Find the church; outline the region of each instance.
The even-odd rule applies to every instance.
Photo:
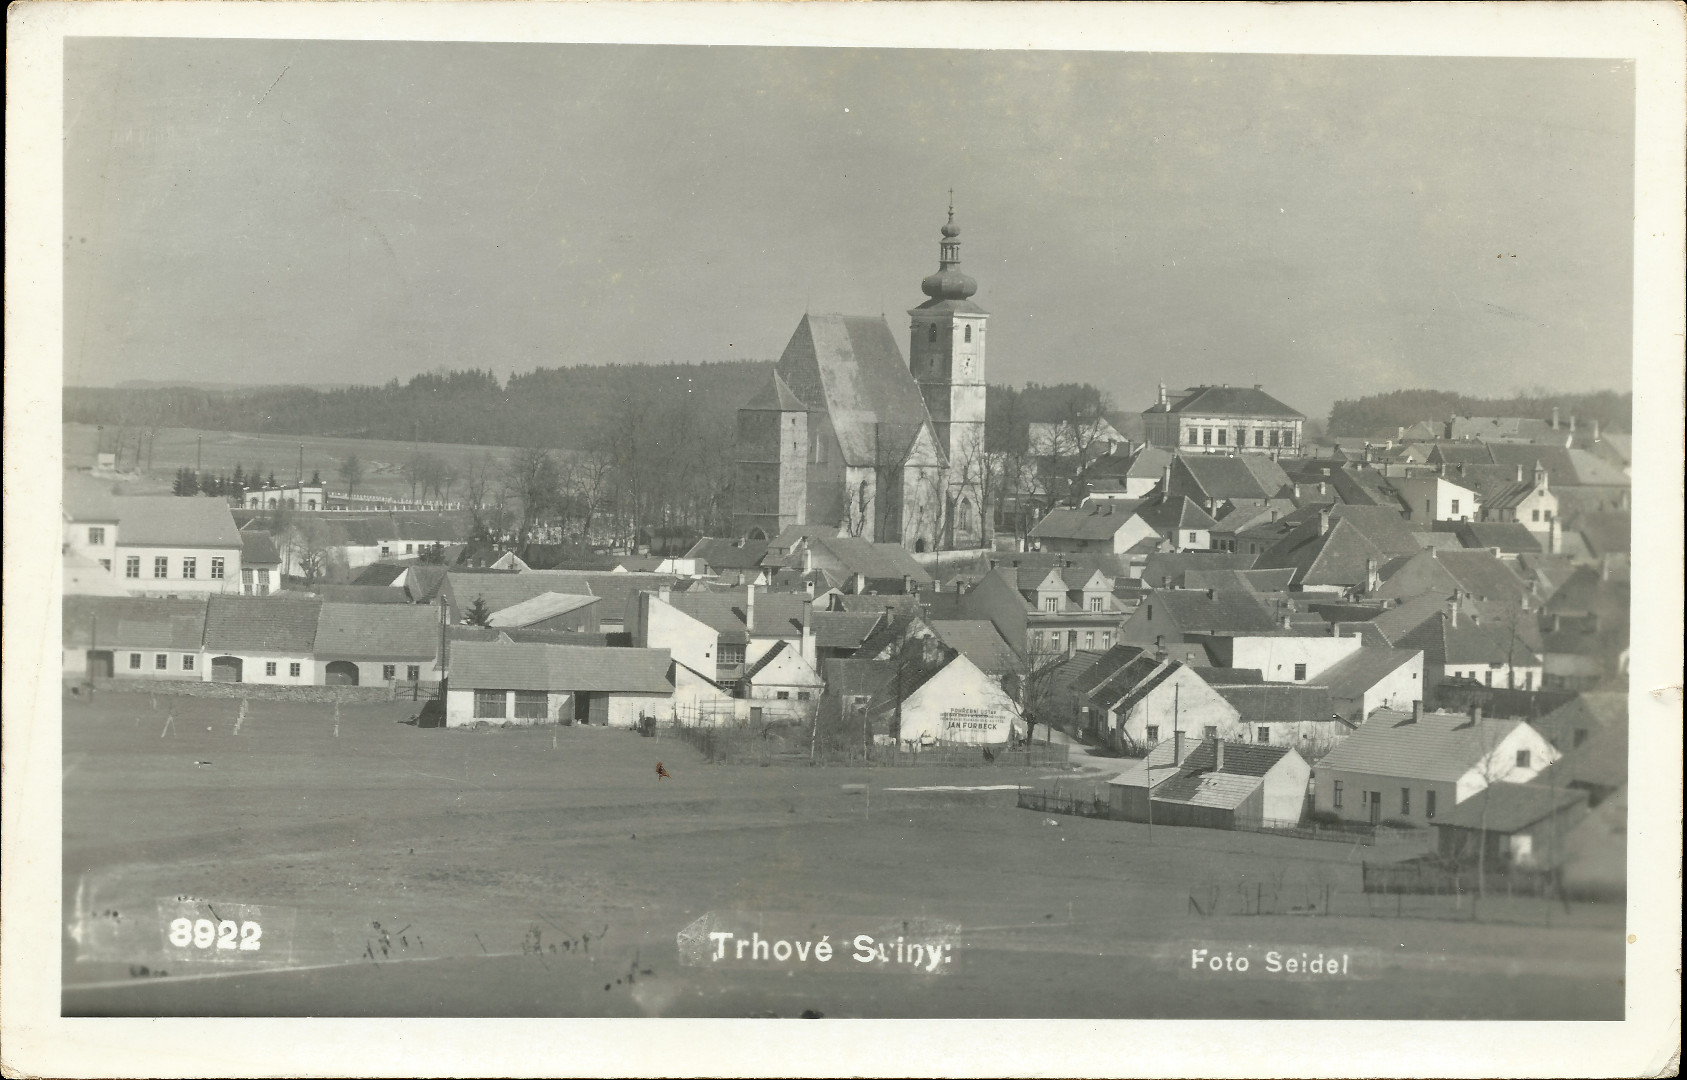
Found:
[[[907,362],[885,317],[807,313],[798,324],[766,386],[738,411],[734,487],[734,526],[739,536],[769,540],[791,525],[837,526],[840,534],[899,544],[915,551],[981,546],[988,507],[983,505],[986,312],[971,300],[978,284],[960,269],[960,235],[952,206],[941,230],[939,269],[920,283],[927,300],[910,311],[910,342]]]

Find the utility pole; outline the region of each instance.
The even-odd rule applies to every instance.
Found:
[[[197,477],[202,471],[202,434],[196,434],[196,460],[195,471]]]
[[[302,495],[303,475],[303,463],[304,449],[302,441],[299,446],[298,483],[301,489]]]

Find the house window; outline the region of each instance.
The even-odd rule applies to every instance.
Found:
[[[1541,519],[1539,510],[1531,510],[1531,520],[1538,523]]]
[[[1149,744],[1156,744],[1159,740],[1159,727],[1156,725],[1150,725],[1146,727],[1146,739]]]
[[[1202,445],[1211,445],[1212,441],[1212,429],[1208,428],[1204,428],[1202,431]]]
[[[1222,446],[1227,444],[1227,439],[1228,429],[1221,428],[1217,430],[1217,444]]]
[[[1106,651],[1112,647],[1112,633],[1109,631],[1103,631],[1101,638],[1101,648]]]
[[[1270,728],[1267,726],[1259,726],[1256,730],[1256,742],[1265,744],[1270,742]]]
[[[1254,447],[1264,447],[1264,431],[1257,429],[1254,432]]]
[[[137,670],[141,668],[142,664],[142,655],[139,653],[131,653],[129,656],[129,668]]]
[[[1085,631],[1085,650],[1093,650],[1095,645],[1095,635],[1094,631]]]
[[[405,548],[406,554],[414,554],[414,543],[406,543]]]
[[[155,654],[155,660],[154,665],[156,670],[168,670],[168,654]]]
[[[501,719],[506,717],[507,693],[503,690],[478,690],[474,691],[474,714],[475,718]]]
[[[396,665],[387,664],[382,666],[382,679],[386,681],[393,681],[396,677]]]
[[[1451,514],[1456,515],[1460,512],[1460,499],[1451,499],[1451,508],[1450,510]]]
[[[195,579],[197,575],[197,559],[193,557],[184,557],[182,561],[182,577],[185,579]]]
[[[418,682],[420,678],[420,669],[419,665],[408,665],[406,677],[408,681],[414,682]]]
[[[1153,617],[1153,608],[1151,604],[1146,605],[1146,616],[1147,620],[1152,621]]]
[[[1533,671],[1525,671],[1524,676],[1524,688],[1527,692],[1533,689]]]
[[[1436,791],[1433,789],[1427,789],[1425,795],[1425,814],[1426,818],[1433,819],[1436,815]]]
[[[220,580],[224,578],[225,574],[225,560],[221,557],[212,557],[210,567],[210,577],[215,580]]]
[[[1100,596],[1094,596],[1090,598],[1089,609],[1093,612],[1100,612],[1104,610],[1104,598]]]
[[[277,675],[278,663],[273,661],[265,662],[265,675],[272,677]]]
[[[259,569],[257,572],[258,583],[256,589],[257,595],[267,595],[270,590],[270,573],[268,569]]]
[[[390,555],[390,546],[383,543],[380,547],[380,554],[384,557]]]
[[[1516,752],[1516,766],[1520,768],[1530,768],[1531,752],[1527,749],[1521,749]]]
[[[103,545],[104,541],[105,531],[103,527],[90,527],[88,530],[88,541],[90,545]]]
[[[1304,663],[1298,663],[1294,665],[1294,679],[1297,681],[1304,681],[1307,676],[1307,665]]]
[[[1188,533],[1188,543],[1193,544],[1198,543],[1198,533],[1193,531]]]
[[[155,557],[154,564],[154,577],[159,579],[168,578],[168,557],[163,556]]]
[[[1197,430],[1192,427],[1187,431],[1187,443],[1190,445],[1197,445]]]
[[[1407,817],[1411,812],[1411,794],[1410,789],[1402,787],[1400,797],[1400,814]]]
[[[728,665],[743,664],[745,657],[745,645],[739,645],[722,643],[719,647],[719,654],[718,665]]]
[[[536,691],[516,690],[514,694],[514,719],[546,719],[548,715],[548,694],[544,691]]]
[[[1078,637],[1078,630],[1069,630],[1067,636],[1067,646],[1069,651],[1074,651],[1077,649]]]
[[[300,677],[302,669],[302,664],[298,662],[293,662],[289,664],[289,676],[295,678]]]
[[[1338,809],[1343,806],[1343,782],[1336,779],[1333,783],[1333,798],[1332,803],[1333,807]]]
[[[1044,606],[1046,611],[1055,613],[1058,609],[1058,598],[1051,595],[1044,598]]]
[[[790,700],[790,693],[786,690],[781,690],[776,692],[776,696],[777,700]]]
[[[811,693],[808,691],[797,691],[797,701],[807,701],[811,700]]]
[[[1279,432],[1274,430],[1270,432],[1269,439],[1269,445],[1276,448],[1279,444]],[[1339,807],[1339,802],[1337,804]]]
[[[1294,444],[1294,433],[1291,431],[1285,431],[1283,434],[1283,446],[1288,447],[1292,447]]]
[[[1210,739],[1216,738],[1218,734],[1218,729],[1216,725],[1206,725],[1203,729],[1203,737]]]
[[[1548,522],[1552,521],[1552,510],[1548,509],[1543,511],[1544,521]]]
[[[1486,685],[1491,687],[1493,684],[1493,673],[1492,668],[1483,672]]]
[[[181,669],[184,671],[193,671],[195,668],[195,657],[191,654],[183,654],[181,662]]]

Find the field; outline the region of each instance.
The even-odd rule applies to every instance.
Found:
[[[997,768],[837,769],[708,765],[679,740],[580,727],[474,732],[411,728],[412,702],[333,707],[205,699],[106,693],[64,704],[64,1012],[69,1015],[799,1016],[892,1017],[1621,1018],[1624,951],[1621,907],[1485,899],[1479,921],[1443,901],[1408,907],[1358,892],[1360,851],[1335,843],[1091,820],[1016,810],[1014,784],[1039,782],[1037,770]],[[835,946],[833,960],[682,963],[677,934],[713,911],[717,928]],[[180,903],[202,902],[219,917],[262,919],[266,952],[170,950],[167,922]],[[918,938],[949,935],[942,970],[855,961],[855,936]],[[1269,951],[1349,956],[1348,972],[1335,977],[1266,973]],[[1314,903],[1329,887],[1334,914],[1239,915],[1262,889],[1277,896],[1273,911]],[[1190,949],[1255,958],[1250,972],[1190,970]],[[1221,899],[1210,918],[1194,913],[1190,897]]]
[[[409,499],[411,486],[403,473],[404,464],[418,451],[436,456],[454,466],[459,475],[487,455],[501,460],[512,451],[509,447],[252,433],[159,427],[155,439],[143,448],[141,476],[125,485],[125,494],[169,494],[177,469],[195,467],[197,453],[205,472],[231,474],[238,463],[248,472],[261,465],[266,476],[272,472],[279,483],[290,483],[298,479],[301,445],[305,480],[316,470],[333,490],[345,491],[338,464],[355,453],[365,468],[356,493]],[[100,435],[94,425],[64,424],[63,443],[66,466],[91,467]],[[122,469],[125,474],[134,471],[136,429],[127,429]],[[459,499],[463,493],[459,482],[451,496]]]

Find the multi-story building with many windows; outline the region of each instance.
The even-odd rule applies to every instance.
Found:
[[[1294,455],[1302,447],[1304,415],[1266,394],[1258,383],[1253,388],[1205,385],[1187,389],[1177,396],[1169,396],[1162,382],[1157,402],[1142,413],[1146,438],[1151,445],[1187,453],[1227,453],[1240,452]]]

